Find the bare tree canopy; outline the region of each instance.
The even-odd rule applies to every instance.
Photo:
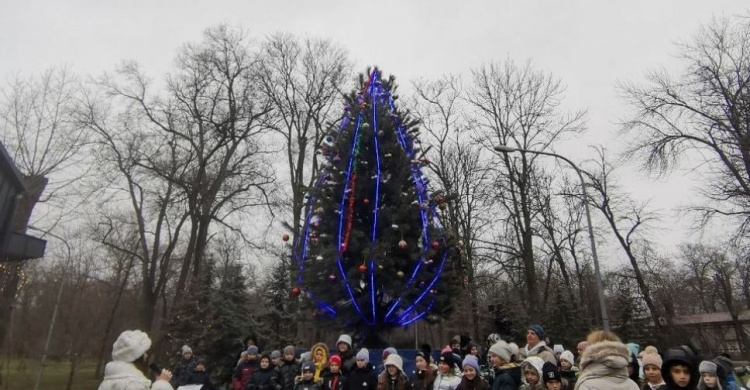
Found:
[[[663,174],[682,163],[694,168],[701,166],[707,167],[705,184],[702,191],[708,202],[693,207],[702,215],[704,221],[716,215],[739,219],[740,223],[736,230],[738,236],[744,235],[750,227],[750,22],[746,19],[717,19],[700,29],[692,40],[679,46],[684,65],[684,72],[676,77],[663,70],[649,72],[644,84],[630,82],[619,85],[625,99],[633,110],[633,114],[624,124],[624,132],[628,137],[630,148],[626,153],[634,153],[642,158],[643,166],[652,172]]]

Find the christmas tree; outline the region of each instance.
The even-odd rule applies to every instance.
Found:
[[[459,250],[453,241],[455,236],[442,230],[438,209],[445,209],[444,196],[439,194],[430,195],[422,167],[429,163],[418,139],[418,123],[396,107],[393,76],[383,81],[379,69],[360,76],[360,89],[345,97],[344,113],[338,127],[331,128],[316,152],[323,165],[314,186],[308,193],[306,218],[302,237],[295,246],[293,255],[297,265],[297,285],[291,293],[303,296],[310,305],[313,317],[335,322],[356,337],[366,339],[365,344],[377,347],[380,334],[395,327],[406,326],[422,319],[434,321],[451,311],[450,298],[458,283],[452,281],[451,258]]]

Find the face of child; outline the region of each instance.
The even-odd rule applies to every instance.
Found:
[[[572,369],[572,363],[571,363],[566,360],[561,360],[561,367],[562,369],[567,371]]]
[[[284,359],[289,362],[292,362],[294,359],[294,354],[292,353],[288,353],[284,355]]]
[[[334,373],[338,373],[340,368],[339,364],[337,363],[332,362],[329,366],[331,372]]]
[[[252,354],[248,353],[248,356],[247,354],[248,361],[253,361],[257,360],[257,354]]]
[[[337,348],[338,346],[338,351],[342,354],[348,351],[349,349],[349,345],[343,342],[339,343],[338,342]]]
[[[463,376],[470,380],[472,380],[476,377],[477,373],[475,369],[474,368],[470,366],[466,366],[463,370]]]
[[[456,342],[452,342],[454,343],[451,343],[451,349],[460,349],[460,343]]]
[[[476,346],[472,346],[470,352],[471,355],[478,356],[479,352],[477,347]]]
[[[281,357],[276,357],[272,359],[273,364],[278,366],[279,364],[280,366],[281,361]]]
[[[415,360],[415,364],[418,370],[424,370],[427,368],[427,364],[426,360],[422,357],[421,356],[417,356]]]
[[[497,367],[501,366],[503,362],[499,356],[493,353],[491,353],[490,356],[490,362],[493,366]]]
[[[560,390],[562,385],[560,381],[555,380],[551,380],[551,381],[546,382],[545,387],[546,385],[546,389],[551,390]]]
[[[531,370],[525,370],[524,374],[526,381],[530,384],[534,384],[538,383],[539,380],[539,376],[535,371]]]
[[[201,372],[205,371],[205,366],[201,363],[200,363],[196,365],[195,370],[196,371]]]
[[[708,388],[716,388],[717,386],[717,376],[707,373],[702,373],[702,378],[704,382]]]
[[[314,376],[314,373],[310,370],[305,370],[302,375],[304,380],[312,380]]]
[[[682,387],[687,387],[690,381],[690,372],[688,367],[684,365],[675,365],[670,368],[670,375],[673,381],[677,386]]]
[[[444,362],[439,362],[438,365],[438,369],[439,369],[441,373],[445,374],[449,372],[450,370],[450,366]]]
[[[269,359],[265,358],[262,358],[260,362],[260,367],[263,369],[268,369],[270,365],[270,363]]]
[[[386,366],[389,375],[394,376],[398,373],[398,369],[396,366],[392,365],[390,365]]]
[[[662,382],[662,378],[661,371],[657,366],[650,364],[644,367],[644,374],[648,382],[652,384],[658,384]]]
[[[324,356],[323,355],[323,351],[319,349],[315,351],[315,360],[318,361],[319,361],[323,360]]]

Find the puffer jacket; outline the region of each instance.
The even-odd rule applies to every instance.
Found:
[[[521,385],[521,369],[519,365],[515,363],[510,363],[494,369],[494,379],[492,385],[492,390],[517,390]]]
[[[398,372],[396,377],[391,377],[387,371],[384,371],[378,376],[377,381],[377,390],[406,390],[407,384],[407,379],[405,375],[400,371]]]
[[[277,368],[279,374],[278,379],[278,383],[281,387],[281,390],[293,390],[295,386],[295,380],[301,373],[300,367],[299,363],[295,360],[290,361],[283,360],[281,364]]]
[[[454,375],[446,375],[440,372],[439,371],[434,381],[433,390],[455,390],[458,385],[461,381],[461,377]]]
[[[346,377],[347,379],[347,390],[374,390],[377,388],[378,378],[374,371],[374,367],[368,363],[364,368],[355,367]]]
[[[589,346],[585,351],[581,360],[581,368],[580,375],[574,390],[639,390],[638,385],[629,378],[628,366],[630,358],[630,353],[625,344],[618,342],[601,342]]]
[[[280,386],[277,378],[278,372],[272,367],[265,369],[260,369],[254,372],[251,377],[250,377],[246,386],[246,390],[280,390]]]
[[[490,386],[481,376],[477,374],[473,380],[469,380],[466,376],[463,376],[460,383],[457,387],[457,390],[490,390]]]
[[[111,361],[105,367],[104,378],[97,390],[174,390],[172,386],[166,381],[160,380],[153,383],[132,363],[119,361]]]

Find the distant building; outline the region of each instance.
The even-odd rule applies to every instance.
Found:
[[[24,178],[14,164],[4,146],[0,142],[0,263],[18,261],[43,257],[47,241],[24,234],[26,226],[19,227],[14,221],[17,205],[20,195],[26,191]]]
[[[713,355],[724,352],[731,354],[735,358],[749,353],[749,351],[741,351],[739,340],[735,325],[729,312],[717,312],[709,313],[680,316],[673,319],[673,327],[680,329],[690,336],[690,341],[704,352]],[[746,336],[750,335],[750,310],[746,310],[738,314],[738,321],[741,328]]]

